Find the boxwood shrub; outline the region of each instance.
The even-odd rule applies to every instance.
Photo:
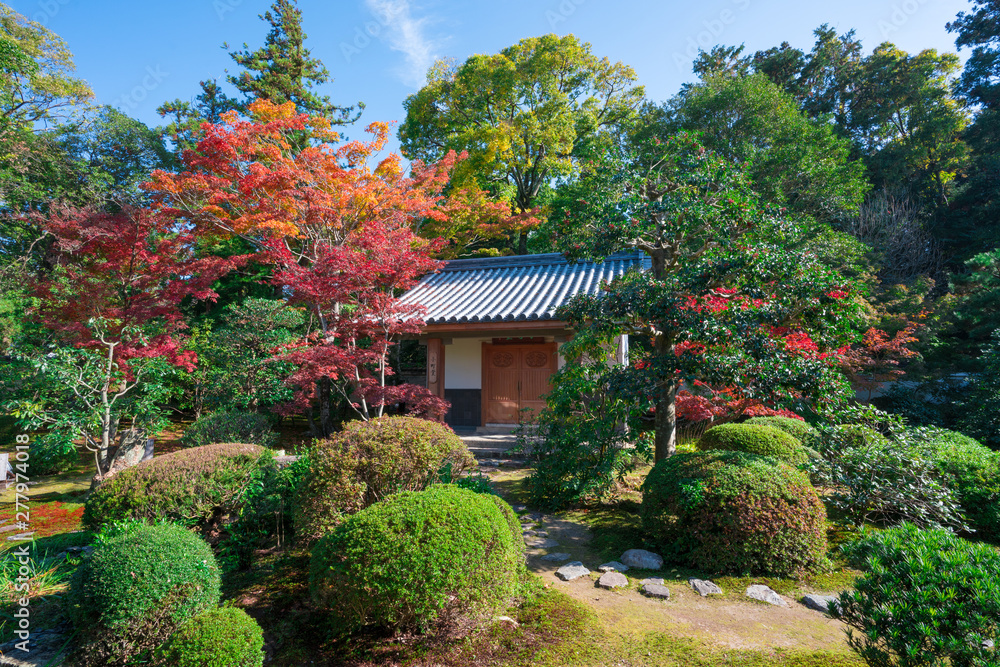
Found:
[[[298,489],[294,518],[296,537],[305,542],[316,541],[349,515],[355,513],[396,492],[421,490],[445,477],[455,480],[476,463],[460,438],[446,425],[418,418],[393,416],[365,422],[360,421],[347,423],[341,432],[318,444],[310,456],[310,467]]]
[[[640,512],[643,528],[666,557],[698,569],[724,574],[767,574],[780,576],[805,574],[827,566],[826,517],[824,508],[806,474],[776,459],[742,452],[709,451],[677,454],[656,464],[642,486],[643,498]]]
[[[83,526],[94,530],[104,523],[129,519],[153,520],[167,518],[189,525],[205,525],[230,513],[239,502],[250,479],[257,475],[261,465],[274,465],[272,458],[260,446],[247,444],[218,444],[173,452],[141,463],[118,473],[106,481],[89,496],[83,516]]]
[[[85,665],[123,664],[132,658],[161,644],[182,621],[218,604],[220,593],[220,573],[211,549],[203,540],[174,523],[136,527],[97,545],[90,559],[84,561],[74,574],[69,595],[69,613],[81,638],[81,660]]]
[[[273,431],[272,425],[266,416],[254,412],[226,411],[205,415],[196,420],[185,430],[180,440],[185,447],[196,447],[213,444],[230,443],[243,443],[254,444],[269,448],[276,446],[279,440],[279,435]]]
[[[467,618],[501,611],[515,595],[524,572],[523,542],[513,511],[498,497],[440,484],[420,492],[400,492],[353,515],[317,543],[311,555],[310,587],[314,603],[330,611],[335,626],[347,633],[368,626],[391,630],[432,630],[440,620]]]
[[[801,442],[782,430],[769,426],[745,423],[728,423],[709,428],[698,442],[698,448],[703,451],[735,451],[770,456],[794,465],[800,465],[806,462],[808,458]]]
[[[910,523],[898,527],[870,534],[842,548],[849,564],[865,573],[855,582],[854,590],[840,594],[840,617],[849,627],[848,642],[869,665],[1000,665],[1000,554],[988,545],[971,543],[946,530],[921,530]]]
[[[191,618],[182,624],[156,653],[157,663],[174,667],[262,667],[264,658],[263,647],[263,633],[258,623],[241,609],[230,607],[221,607],[207,610]]]
[[[754,417],[746,421],[746,424],[766,426],[780,430],[797,439],[799,442],[808,447],[814,447],[820,436],[819,432],[805,421],[788,417],[776,416],[768,416],[766,417]]]

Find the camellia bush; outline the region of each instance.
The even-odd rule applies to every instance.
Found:
[[[431,630],[442,621],[497,613],[508,605],[516,593],[524,572],[524,546],[516,516],[507,504],[496,496],[476,493],[448,485],[438,485],[421,492],[400,492],[349,517],[313,548],[310,569],[310,590],[316,604],[329,610],[336,628],[349,633],[368,626],[391,630]]]
[[[656,464],[642,485],[643,498],[640,513],[644,530],[667,558],[701,570],[729,574],[801,575],[828,567],[825,510],[806,474],[774,458],[739,452],[710,451],[677,454]]]
[[[961,665],[986,667],[1000,662],[1000,554],[988,545],[970,543],[946,530],[922,530],[910,523],[898,527],[870,534],[844,547],[843,551],[850,565],[864,572],[851,590],[840,595],[838,616],[849,626],[848,643],[870,665]]]
[[[457,480],[465,470],[473,468],[476,463],[464,443],[448,426],[423,419],[402,416],[351,422],[345,425],[341,432],[318,444],[311,454],[309,467],[298,489],[294,513],[294,522],[297,538],[306,542],[314,541],[326,534],[345,518],[397,492],[422,490],[446,477]]]

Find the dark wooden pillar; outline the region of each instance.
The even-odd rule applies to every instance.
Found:
[[[445,347],[441,338],[429,338],[427,342],[427,386],[430,392],[443,399],[445,395]]]

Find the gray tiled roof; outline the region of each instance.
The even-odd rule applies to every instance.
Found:
[[[635,267],[649,267],[649,260],[642,253],[615,254],[601,263],[587,262],[570,263],[559,253],[510,257],[458,260],[449,261],[440,272],[424,277],[419,284],[402,297],[404,303],[423,305],[427,310],[424,320],[428,324],[553,320],[556,309],[577,294],[596,294],[602,284]]]

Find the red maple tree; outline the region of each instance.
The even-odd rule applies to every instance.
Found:
[[[451,219],[481,219],[486,227],[504,219],[504,206],[469,191],[444,194],[452,170],[461,156],[451,153],[434,165],[414,162],[406,173],[397,154],[378,159],[389,137],[389,126],[379,122],[367,126],[372,139],[339,144],[326,119],[296,113],[292,104],[276,105],[262,99],[250,105],[251,119],[241,119],[234,113],[225,115],[221,124],[204,126],[205,138],[184,157],[186,170],[176,175],[157,171],[148,186],[159,210],[210,235],[240,235],[256,244],[262,257],[274,266],[273,280],[291,302],[309,306],[318,330],[283,355],[299,365],[288,381],[296,390],[296,399],[286,410],[306,412],[318,434],[328,434],[335,426],[332,399],[339,395],[363,419],[380,416],[388,406],[404,399],[409,409],[438,419],[448,405],[419,386],[392,386],[388,351],[399,335],[420,333],[422,309],[401,305],[397,296],[438,265],[430,256],[446,242],[419,238],[414,229],[429,223],[444,224]]]
[[[867,393],[866,400],[871,401],[873,394],[886,383],[898,380],[906,372],[899,367],[902,362],[920,355],[907,346],[919,340],[913,335],[923,324],[919,322],[907,322],[904,327],[891,336],[887,332],[873,327],[866,331],[860,344],[845,350],[842,356],[842,368],[854,387]],[[920,317],[926,316],[922,312]]]

